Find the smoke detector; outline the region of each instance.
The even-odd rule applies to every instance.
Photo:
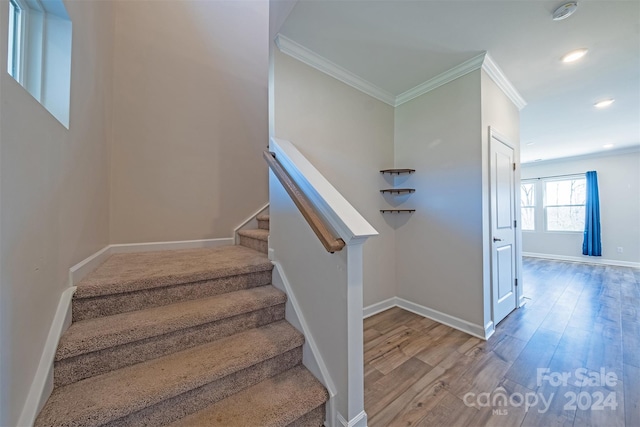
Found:
[[[578,4],[575,0],[562,5],[553,12],[552,19],[556,21],[562,20],[567,18],[573,14],[577,10]]]

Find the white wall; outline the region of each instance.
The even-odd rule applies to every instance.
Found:
[[[268,198],[267,169],[261,154],[268,144],[267,80],[268,76],[268,2],[260,1],[195,1],[116,2],[114,110],[115,131],[112,158],[111,243],[164,241],[230,237],[235,226],[266,203]]]
[[[395,114],[395,167],[417,169],[407,181],[407,186],[417,189],[406,204],[416,209],[396,231],[396,245],[398,297],[478,325],[483,325],[483,162],[481,124],[481,73],[477,70],[397,107]]]
[[[36,370],[60,295],[67,286],[69,267],[107,245],[109,241],[109,144],[111,128],[111,100],[113,23],[112,2],[67,2],[66,6],[73,23],[73,40],[70,129],[66,129],[20,85],[6,73],[7,43],[7,1],[1,1],[0,9],[0,94],[0,260],[0,426],[16,426]]]
[[[618,153],[612,152],[594,156],[588,156],[525,164],[522,169],[522,179],[568,174],[583,173],[592,170],[597,171],[599,188],[602,238],[602,257],[588,257],[582,255],[583,232],[569,233],[547,232],[540,230],[533,232],[523,231],[523,252],[565,257],[574,257],[587,261],[607,260],[625,263],[640,263],[640,150],[630,152]],[[617,247],[622,247],[624,252],[618,254]]]
[[[276,50],[274,55],[275,123],[275,136],[292,142],[381,235],[368,240],[364,247],[364,305],[367,306],[395,296],[394,223],[378,211],[387,205],[379,190],[388,185],[378,171],[393,166],[393,108]]]

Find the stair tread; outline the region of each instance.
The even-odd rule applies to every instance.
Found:
[[[61,338],[56,355],[56,361],[161,335],[257,310],[286,302],[286,295],[270,285],[245,290],[236,291],[211,297],[103,317],[94,318],[73,323]]]
[[[269,214],[259,214],[261,215],[257,215],[256,219],[259,221],[269,221],[270,219],[270,218]]]
[[[190,390],[194,389],[300,346],[304,343],[304,336],[284,320],[243,332],[209,343],[93,377],[55,389],[39,416],[36,425],[75,425],[96,426],[114,420]]]
[[[214,426],[240,427],[251,426],[273,427],[288,425],[307,413],[325,403],[328,399],[328,393],[322,384],[302,365],[297,366],[274,377],[265,380],[255,385],[215,403],[202,410],[170,424],[171,427]]]
[[[269,236],[269,230],[263,229],[250,229],[246,230],[242,230],[238,231],[238,235],[256,239],[264,241],[267,241]]]
[[[138,290],[169,286],[269,270],[274,267],[263,253],[241,246],[223,246],[225,247],[191,249],[121,254],[114,254],[78,284],[74,298],[85,298],[129,292]]]

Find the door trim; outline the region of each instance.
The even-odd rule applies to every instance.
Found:
[[[521,267],[521,233],[518,233],[521,220],[519,213],[519,204],[520,200],[519,193],[520,181],[518,173],[520,166],[518,146],[504,135],[491,126],[489,126],[488,155],[489,186],[493,177],[491,169],[491,150],[494,139],[506,145],[514,151],[514,162],[517,169],[512,171],[514,180],[514,196],[513,200],[514,206],[514,216],[517,222],[514,233],[515,257],[514,276],[518,286],[515,287],[516,309],[522,307],[524,303],[522,292],[522,280],[520,275]],[[496,327],[493,300],[493,265],[494,259],[493,249],[490,249],[490,256],[489,263],[491,270],[490,278],[491,296],[491,320]],[[489,218],[489,240],[493,239],[493,225],[492,216],[490,213]],[[491,192],[489,187],[489,197]],[[493,203],[489,200],[490,205]]]

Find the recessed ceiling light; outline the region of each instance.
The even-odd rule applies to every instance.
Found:
[[[604,147],[602,148],[609,149],[614,147],[614,144],[606,144],[602,146]]]
[[[535,142],[527,142],[526,145],[529,146],[530,146],[535,144]]]
[[[575,12],[579,4],[575,1],[573,1],[562,5],[553,12],[552,17],[553,20],[562,20],[567,18]]]
[[[542,159],[535,159],[534,162],[538,162],[544,160]]]
[[[581,48],[572,51],[566,54],[561,58],[562,62],[569,63],[569,62],[573,62],[583,57],[588,52],[588,48]]]
[[[603,100],[596,103],[593,105],[597,108],[604,108],[609,106],[616,100],[612,99],[605,99],[607,100]]]

